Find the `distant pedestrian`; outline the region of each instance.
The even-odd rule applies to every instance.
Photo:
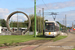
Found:
[[[70,28],[69,31],[70,33]]]
[[[13,31],[14,33],[14,29],[13,27]]]

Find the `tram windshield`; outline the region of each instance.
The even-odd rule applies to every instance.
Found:
[[[53,23],[45,23],[45,31],[48,32],[54,32],[55,31],[54,26],[55,28],[55,24]]]

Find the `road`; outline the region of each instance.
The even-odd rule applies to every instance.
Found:
[[[50,42],[43,44],[35,49],[36,50],[73,50],[71,49],[75,48],[75,34],[73,33],[69,33],[67,38],[54,42]]]
[[[49,42],[38,45],[31,45],[19,46],[10,48],[0,49],[1,50],[73,50],[71,49],[75,48],[75,34],[73,33],[69,33],[67,38],[54,42]]]

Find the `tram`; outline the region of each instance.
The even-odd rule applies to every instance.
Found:
[[[57,22],[53,21],[46,21],[45,24],[44,35],[47,36],[55,37],[56,36],[59,34],[59,24]]]

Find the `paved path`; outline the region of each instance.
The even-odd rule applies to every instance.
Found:
[[[0,49],[1,50],[72,50],[73,47],[74,49],[75,43],[75,34],[71,33],[73,34],[69,33],[67,38],[54,42],[48,42],[41,45],[31,45],[19,46],[10,48]]]
[[[72,50],[75,46],[75,34],[73,34],[69,33],[67,38],[54,42],[49,42],[42,45],[36,48],[35,50]]]
[[[0,49],[1,50],[32,50],[38,46],[39,45],[23,45],[25,46],[20,46],[8,48]]]

